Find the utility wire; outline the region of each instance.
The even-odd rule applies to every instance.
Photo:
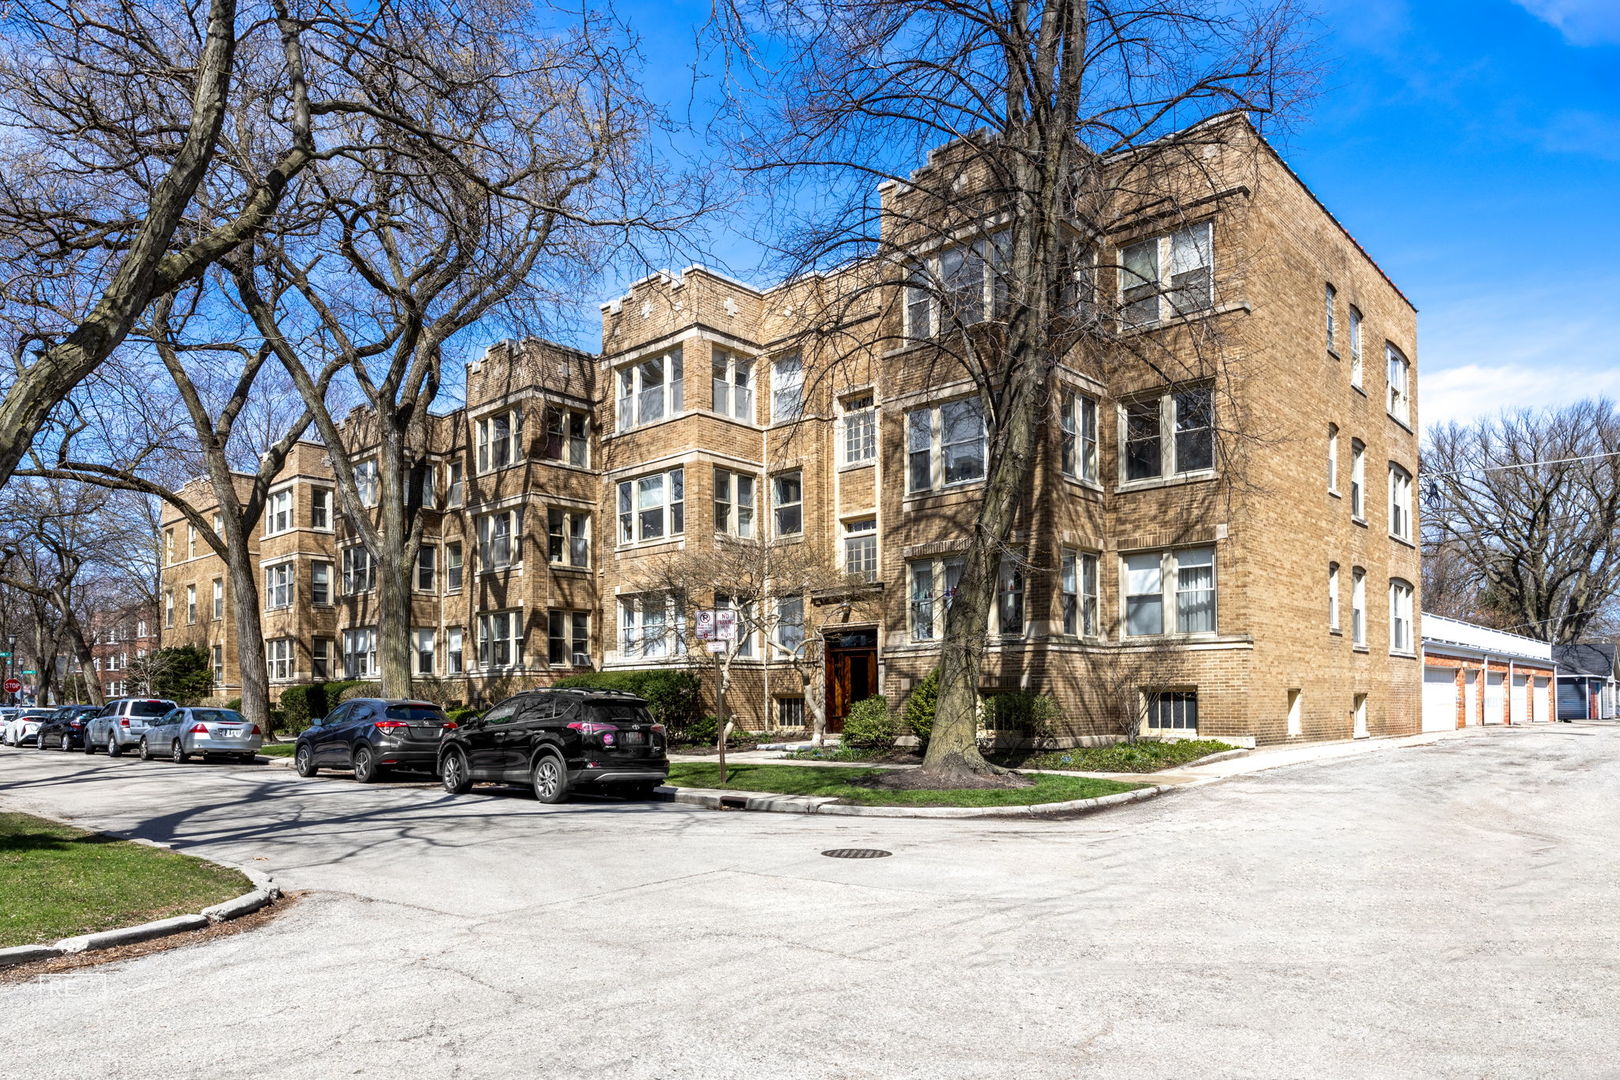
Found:
[[[1525,462],[1491,466],[1480,466],[1444,472],[1438,472],[1419,469],[1419,477],[1435,478],[1454,477],[1463,475],[1530,468],[1545,465],[1555,465],[1610,458],[1620,456],[1620,450],[1559,459],[1536,460]]]

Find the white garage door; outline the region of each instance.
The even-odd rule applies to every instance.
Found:
[[[1456,710],[1457,704],[1456,669],[1425,667],[1422,700],[1422,730],[1426,732],[1435,731],[1448,731],[1456,729]]]
[[[1525,724],[1529,721],[1528,706],[1528,676],[1514,674],[1512,682],[1511,708],[1511,724]]]
[[[1547,709],[1548,689],[1548,680],[1540,679],[1533,681],[1530,692],[1530,718],[1533,723],[1544,723],[1548,721]]]
[[[1485,698],[1485,712],[1483,724],[1504,724],[1505,675],[1493,672],[1488,674]]]
[[[1478,687],[1478,671],[1466,671],[1464,692],[1465,704],[1465,726],[1475,726],[1480,723],[1479,714]]]

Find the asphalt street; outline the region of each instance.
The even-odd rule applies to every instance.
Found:
[[[1272,769],[1065,821],[849,819],[742,813],[606,799],[543,807],[515,789],[482,788],[455,800],[429,781],[362,787],[337,774],[303,781],[284,768],[152,763],[25,750],[0,752],[0,806],[121,830],[266,870],[304,899],[260,930],[78,972],[0,986],[5,1078],[360,1077],[868,1078],[1285,1077],[1620,1077],[1620,729],[1558,726],[1470,733],[1435,743]],[[882,847],[893,857],[859,861],[824,858],[825,848]]]

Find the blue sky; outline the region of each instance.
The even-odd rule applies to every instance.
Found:
[[[1420,407],[1425,424],[1486,414],[1505,407],[1550,405],[1597,393],[1620,399],[1620,32],[1620,0],[1317,0],[1325,85],[1307,114],[1277,141],[1284,156],[1419,308]],[[618,12],[643,39],[650,91],[683,115],[691,96],[692,37],[709,4],[690,0],[623,0]],[[753,280],[760,252],[741,241],[716,237],[719,267]]]

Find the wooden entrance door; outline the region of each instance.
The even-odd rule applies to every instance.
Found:
[[[828,733],[840,733],[853,703],[876,694],[878,690],[876,630],[842,632],[828,635],[825,643],[827,727]]]

